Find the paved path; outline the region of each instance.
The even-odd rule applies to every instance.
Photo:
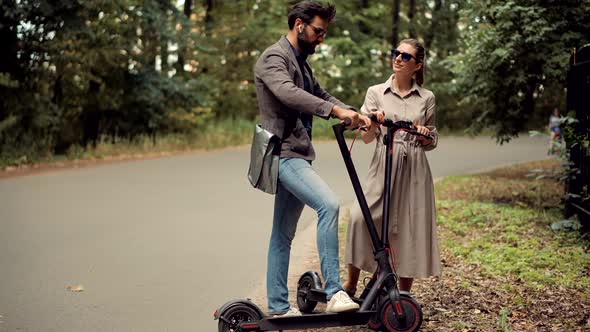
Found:
[[[216,327],[211,315],[215,309],[228,299],[258,295],[262,293],[273,198],[249,187],[245,176],[249,155],[247,147],[208,153],[199,153],[162,159],[113,164],[103,166],[0,180],[0,331],[214,331]],[[526,137],[500,147],[489,138],[442,138],[438,148],[428,154],[434,177],[470,172],[511,163],[545,158],[545,141]],[[319,158],[314,165],[339,196],[344,207],[352,201],[353,194],[335,142],[323,142],[316,145]],[[314,237],[313,214],[305,209],[296,239],[292,263],[296,266]],[[365,176],[372,148],[357,141],[353,154],[361,178]],[[70,292],[66,287],[83,285],[83,292]]]

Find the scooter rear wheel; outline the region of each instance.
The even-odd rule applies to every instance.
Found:
[[[312,313],[316,306],[318,302],[307,299],[307,294],[309,294],[310,289],[315,285],[312,277],[308,275],[303,276],[298,284],[297,293],[297,302],[299,310],[304,313]]]
[[[240,324],[244,322],[257,321],[261,320],[262,318],[258,312],[249,306],[243,304],[239,304],[229,308],[222,314],[223,318],[219,320],[218,327],[218,332],[234,332],[239,331]]]
[[[400,301],[405,317],[404,319],[400,320],[396,316],[395,311],[390,299],[388,297],[382,307],[380,316],[383,324],[383,330],[391,332],[411,332],[418,331],[422,323],[423,317],[422,311],[420,305],[410,296],[403,294],[400,297]]]

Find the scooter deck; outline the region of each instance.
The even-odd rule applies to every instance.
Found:
[[[376,311],[355,311],[357,312],[339,313],[319,313],[305,314],[301,316],[273,317],[266,317],[254,324],[252,322],[242,323],[242,331],[265,331],[288,330],[342,326],[365,325],[372,316],[376,314]]]

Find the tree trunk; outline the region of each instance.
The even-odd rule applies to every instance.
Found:
[[[190,21],[192,10],[192,0],[185,0],[183,12],[187,19],[188,25],[182,28],[180,35],[181,42],[179,43],[178,54],[178,59],[176,65],[175,64],[176,73],[182,73],[184,70],[185,61],[185,57],[187,53],[187,48],[185,44],[183,44],[187,42],[190,29]]]
[[[55,81],[53,87],[53,93],[52,102],[58,107],[60,107],[64,97],[63,86],[63,79],[62,70],[58,69]]]
[[[18,19],[12,15],[8,15],[8,11],[3,10],[0,16],[0,44],[4,50],[0,52],[0,72],[10,74],[12,79],[17,80],[22,80],[22,73],[20,69],[19,61],[17,55],[19,47],[18,46],[17,27],[19,23]],[[3,6],[4,8],[15,9],[17,8],[17,4],[15,0],[5,0]]]
[[[158,40],[157,35],[148,24],[144,24],[141,32],[142,34],[141,39],[143,46],[143,52],[142,56],[144,58],[142,62],[146,69],[151,70],[156,70],[156,57],[158,54],[157,50],[158,44]]]
[[[211,37],[211,33],[213,29],[214,20],[213,18],[213,14],[215,2],[214,0],[204,0],[204,3],[206,7],[205,20],[204,18],[205,28],[205,38]],[[209,69],[209,68],[206,64],[201,67],[200,72],[204,74],[208,73]]]
[[[162,27],[158,29],[157,51],[161,61],[161,72],[166,76],[170,68],[168,61],[169,50],[168,49],[168,43],[170,39],[167,33],[160,32],[168,30],[167,24],[170,24],[170,12],[173,16],[178,11],[175,6],[171,6],[171,2],[168,0],[158,0],[158,9],[159,13],[163,19],[160,19],[162,23]]]
[[[436,30],[439,25],[438,23],[440,11],[442,6],[442,0],[435,0],[435,6],[431,16],[431,22],[430,27],[426,34],[425,33],[424,41],[425,41],[424,45],[426,50],[430,50],[430,48],[434,39],[435,33]]]
[[[416,38],[416,32],[414,24],[414,18],[416,7],[416,1],[414,0],[409,0],[408,18],[409,20],[409,37],[412,38]]]
[[[185,0],[184,5],[184,9],[183,11],[186,17],[190,20],[190,18],[192,10],[192,0]]]
[[[398,44],[398,40],[399,20],[400,0],[393,0],[392,5],[392,32],[391,39],[392,43],[391,54],[393,57],[393,52],[396,48]]]
[[[169,55],[168,48],[168,40],[165,38],[160,37],[159,42],[160,46],[159,48],[160,52],[161,64],[161,70],[164,75],[168,75],[167,74],[170,69],[170,67],[168,61],[168,53]]]
[[[83,130],[83,134],[81,144],[86,150],[90,141],[92,142],[92,147],[96,149],[99,133],[99,126],[101,115],[100,111],[96,109],[95,105],[87,105],[82,115]],[[88,91],[90,95],[97,95],[100,90],[100,84],[92,79],[89,83]]]
[[[214,9],[214,0],[205,0],[206,8],[205,21],[204,19],[205,25],[205,36],[209,36],[212,30],[213,26],[213,18],[212,13]]]
[[[368,34],[371,32],[369,27],[364,21],[360,20],[358,22],[358,27],[360,32],[364,34]],[[359,8],[361,11],[365,9],[369,8],[369,1],[367,0],[360,0],[359,3]]]

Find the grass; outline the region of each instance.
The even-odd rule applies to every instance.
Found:
[[[67,154],[70,159],[89,157],[96,157],[100,158],[109,155],[113,155],[139,153],[161,152],[166,151],[170,152],[203,149],[203,150],[219,148],[236,145],[242,145],[251,140],[253,131],[253,123],[242,119],[228,119],[202,126],[189,134],[171,134],[157,137],[155,145],[151,137],[146,136],[142,136],[132,142],[120,141],[114,144],[105,139],[98,144],[96,149],[89,149],[83,153],[79,153],[80,147],[74,147],[72,152]]]
[[[507,168],[476,176],[449,177],[437,184],[436,188],[438,217],[437,222],[445,235],[443,245],[456,256],[461,257],[471,264],[479,264],[486,273],[493,276],[508,275],[524,282],[529,288],[564,287],[590,293],[590,255],[588,251],[588,242],[582,241],[577,233],[559,232],[552,231],[551,224],[562,219],[561,200],[563,193],[563,185],[552,178],[534,179],[527,176],[530,169],[544,169],[549,173],[559,166],[556,162],[544,161]]]
[[[89,148],[85,149],[78,145],[72,145],[64,155],[55,155],[47,152],[43,157],[30,158],[20,158],[16,160],[0,160],[0,169],[13,169],[17,167],[28,167],[32,164],[48,164],[65,163],[73,161],[88,161],[138,158],[178,153],[186,151],[215,149],[224,147],[248,144],[251,142],[253,131],[253,122],[242,119],[225,119],[217,122],[213,122],[195,129],[191,134],[170,134],[156,137],[155,144],[152,138],[146,135],[137,137],[132,141],[118,139],[113,143],[110,137],[102,137],[95,148]]]
[[[76,161],[89,161],[119,159],[141,158],[147,156],[156,156],[164,154],[172,154],[187,151],[215,149],[234,146],[248,145],[251,143],[255,122],[243,119],[225,119],[209,123],[195,129],[192,133],[178,134],[169,134],[156,137],[155,144],[152,138],[146,135],[137,137],[132,141],[117,139],[113,143],[111,137],[102,137],[95,148],[85,149],[79,145],[72,145],[64,155],[56,155],[48,152],[41,156],[34,157],[26,156],[12,160],[0,160],[0,170],[7,169],[11,170],[20,167],[26,168],[31,165],[65,163]],[[332,125],[339,122],[334,119],[327,121],[317,119],[314,123],[313,137],[315,141],[325,140],[334,138]]]
[[[254,125],[255,121],[243,119],[219,119],[197,127],[190,133],[158,135],[154,143],[153,138],[146,135],[135,137],[133,141],[117,138],[113,144],[111,137],[101,137],[96,147],[85,149],[79,145],[72,145],[65,154],[56,155],[50,151],[40,152],[33,152],[26,150],[20,154],[13,153],[9,159],[0,158],[0,171],[43,166],[52,164],[56,165],[82,161],[84,162],[102,160],[139,158],[197,150],[207,150],[235,146],[247,145],[251,143]],[[334,138],[332,126],[340,121],[336,119],[331,119],[327,121],[318,118],[314,120],[313,137],[314,141],[330,140]],[[441,135],[466,136],[465,130],[455,130],[441,129]],[[493,132],[489,130],[484,130],[479,135],[492,136]],[[346,131],[345,136],[351,138],[355,133]]]
[[[521,281],[529,288],[541,289],[554,286],[575,289],[590,293],[590,276],[585,274],[590,268],[590,256],[580,244],[576,235],[569,233],[555,233],[549,227],[552,221],[560,220],[559,211],[540,211],[528,208],[505,206],[489,203],[444,200],[439,202],[438,207],[439,216],[437,222],[446,233],[442,245],[454,255],[471,264],[478,264],[489,277],[510,276]]]

